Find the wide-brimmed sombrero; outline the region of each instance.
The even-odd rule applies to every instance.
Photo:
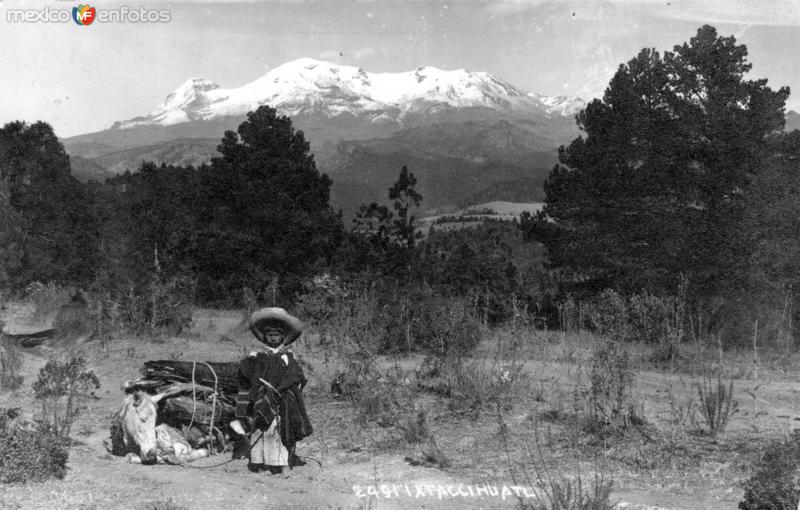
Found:
[[[288,345],[295,341],[301,334],[303,326],[301,321],[281,308],[277,307],[270,307],[257,310],[250,316],[249,325],[251,331],[260,342],[265,343],[264,336],[264,330],[273,328],[281,330],[285,336],[283,345]]]

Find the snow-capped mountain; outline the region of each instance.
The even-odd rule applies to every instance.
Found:
[[[224,88],[212,81],[197,78],[186,81],[150,114],[117,122],[109,129],[64,139],[64,147],[89,178],[104,179],[103,172],[113,174],[138,170],[144,161],[185,166],[205,164],[214,157],[224,131],[237,128],[249,112],[265,104],[292,118],[292,126],[304,133],[320,170],[332,176],[331,201],[338,207],[353,213],[362,201],[379,199],[393,183],[402,164],[414,170],[427,207],[458,205],[475,197],[483,203],[492,200],[539,201],[541,184],[557,159],[557,147],[574,139],[580,133],[572,115],[585,105],[580,99],[560,96],[549,97],[522,90],[487,73],[422,67],[402,73],[369,73],[357,67],[337,65],[310,59],[299,59],[277,67],[255,81],[237,88]]]
[[[523,91],[485,72],[470,72],[462,69],[447,71],[432,67],[420,67],[410,72],[392,73],[369,73],[357,67],[337,65],[312,59],[305,58],[292,61],[273,69],[260,78],[242,87],[227,89],[205,79],[190,79],[168,95],[164,103],[148,115],[115,123],[113,128],[124,129],[146,126],[169,126],[192,121],[204,121],[226,117],[239,117],[265,104],[276,108],[280,113],[291,116],[310,115],[334,118],[345,115],[375,123],[392,123],[403,127],[405,119],[412,115],[439,113],[443,110],[479,107],[514,116],[571,116],[586,104],[581,99],[561,96],[549,97]]]

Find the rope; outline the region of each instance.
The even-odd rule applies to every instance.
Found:
[[[212,405],[211,420],[209,428],[209,440],[210,450],[213,451],[213,447],[214,437],[213,431],[215,418],[215,413],[217,402],[218,380],[217,375],[211,365],[206,362],[202,362],[210,369],[215,381],[214,386],[214,390],[212,396]]]
[[[186,468],[197,469],[208,469],[226,466],[237,459],[230,459],[224,462],[207,466],[196,466],[178,461],[173,461],[165,456],[164,460],[167,464],[174,465]],[[320,468],[323,468],[322,462],[317,458],[309,456],[301,457],[293,453],[290,455],[294,455],[304,461],[312,461],[317,463]],[[262,430],[258,439],[254,442],[251,441],[250,447],[248,449],[248,453],[254,448],[256,444],[263,439],[264,431]]]
[[[172,461],[168,458],[164,458],[165,462],[169,464],[183,467],[187,468],[198,469],[207,469],[214,468],[227,465],[238,459],[233,459],[233,458],[221,463],[208,466],[195,466],[178,461]],[[264,431],[262,430],[258,440],[253,443],[252,440],[250,446],[247,451],[248,454],[263,437]],[[321,468],[321,462],[320,465]]]
[[[218,377],[212,366],[208,362],[203,362],[209,369],[214,377],[214,385],[212,397],[212,405],[211,418],[208,435],[210,451],[213,451],[214,436],[215,412],[217,404],[218,381]],[[187,434],[192,429],[196,414],[196,405],[197,401],[196,394],[196,380],[195,375],[197,361],[192,361],[192,375],[191,379],[192,385],[192,413],[189,425],[187,429]]]
[[[279,391],[272,385],[268,382],[262,378],[259,377],[259,381],[264,384],[267,388],[271,389],[274,392],[279,396],[281,395]]]
[[[192,414],[189,425],[187,429],[187,434],[192,427],[195,418],[196,408],[196,403],[195,380],[195,375],[196,363],[197,362],[193,361],[192,376],[192,398],[193,396],[192,403],[193,403],[192,410]]]

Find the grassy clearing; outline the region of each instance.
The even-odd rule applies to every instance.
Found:
[[[613,352],[598,356],[608,341],[589,332],[544,332],[521,325],[483,331],[483,339],[470,355],[380,355],[354,342],[349,329],[361,327],[355,318],[339,335],[313,327],[294,348],[310,379],[306,392],[308,408],[316,433],[301,444],[300,454],[320,460],[328,469],[312,475],[347,495],[352,490],[342,479],[368,481],[450,480],[465,484],[494,480],[533,486],[549,508],[606,508],[579,505],[583,496],[602,502],[610,486],[610,501],[663,502],[665,508],[694,508],[735,506],[743,495],[742,483],[749,478],[766,445],[783,437],[792,425],[797,407],[796,378],[783,361],[771,365],[768,353],[760,353],[758,409],[768,414],[759,416],[758,435],[752,427],[749,387],[753,354],[746,352],[724,352],[721,366],[716,349],[682,343],[690,363],[666,369],[650,362],[659,345],[624,344],[627,361]],[[121,402],[120,382],[136,377],[143,360],[164,358],[236,360],[258,345],[245,331],[236,331],[238,312],[218,315],[226,319],[160,342],[121,336],[100,349],[98,341],[81,345],[88,367],[96,372],[103,389],[72,425],[88,453],[71,455],[65,491],[81,491],[80,484],[68,480],[91,474],[112,414]],[[726,392],[741,408],[715,436],[704,430],[697,387],[710,375],[715,389],[718,374],[724,378]],[[45,360],[30,349],[20,372],[26,382],[16,393],[0,392],[0,406],[37,410],[31,384]],[[194,508],[185,495],[159,491],[150,499]],[[243,474],[214,473],[212,478],[233,487],[246,482]],[[132,491],[145,482],[133,479],[109,482]],[[631,376],[620,379],[606,377],[622,362]],[[330,384],[344,373],[348,378],[341,393],[332,393]],[[111,457],[100,475],[127,468]],[[701,502],[695,494],[707,494]]]

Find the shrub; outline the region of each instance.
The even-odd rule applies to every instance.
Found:
[[[393,353],[418,351],[443,354],[451,352],[462,355],[471,351],[481,340],[483,329],[466,298],[442,296],[427,286],[404,287],[383,281],[374,283],[356,282],[348,286],[335,277],[318,277],[307,284],[305,293],[297,297],[297,313],[315,323],[319,330],[322,342],[332,341],[335,347],[354,344],[361,350],[376,353]]]
[[[404,420],[397,424],[397,428],[403,433],[403,439],[408,443],[415,444],[419,444],[424,442],[431,437],[431,432],[427,422],[425,411],[420,410],[415,415]]]
[[[629,338],[628,325],[628,305],[624,297],[613,290],[607,289],[594,300],[589,312],[589,320],[592,328],[601,335],[617,340],[624,341]]]
[[[675,335],[674,328],[677,312],[677,304],[675,298],[661,298],[648,293],[631,295],[628,301],[628,328],[629,340],[639,341],[647,343],[658,343],[671,339],[671,334]]]
[[[466,299],[440,296],[427,287],[404,292],[389,300],[384,310],[387,324],[381,347],[384,352],[414,351],[433,352],[442,355],[450,353],[460,356],[468,353],[481,341],[482,329],[480,322],[470,311],[470,307]]]
[[[362,384],[353,392],[350,398],[356,409],[356,419],[358,423],[365,425],[374,423],[381,427],[386,428],[394,426],[401,422],[401,417],[406,414],[408,409],[413,409],[413,396],[409,387],[405,382],[405,376],[398,370],[389,371],[384,377],[380,377],[375,370],[371,370],[365,374],[362,380]]]
[[[385,331],[385,317],[375,291],[371,289],[363,289],[351,291],[344,295],[326,302],[326,306],[331,306],[329,310],[317,310],[309,315],[313,317],[321,315],[326,318],[317,323],[320,333],[320,343],[326,348],[326,352],[331,351],[336,354],[342,359],[350,359],[353,353],[360,353],[372,356],[378,351],[382,336]],[[298,313],[303,317],[310,312],[310,307],[301,295]]]
[[[657,344],[647,357],[646,361],[655,368],[663,370],[669,369],[673,370],[677,367],[686,367],[689,362],[689,358],[682,348],[678,345],[670,342],[666,342]]]
[[[42,420],[57,436],[68,437],[72,423],[79,414],[81,409],[78,405],[78,399],[88,394],[91,389],[96,389],[100,387],[99,380],[93,372],[86,370],[86,361],[81,357],[74,357],[64,363],[51,360],[40,370],[37,381],[32,384],[35,398],[41,402],[42,410]],[[61,407],[61,399],[65,400],[63,411]]]
[[[304,282],[303,292],[297,299],[296,310],[299,316],[318,325],[323,325],[327,323],[335,312],[338,302],[353,298],[339,277],[323,274]]]
[[[449,408],[458,412],[465,412],[469,411],[477,413],[488,407],[495,409],[507,410],[512,408],[515,398],[526,391],[530,391],[527,374],[524,370],[524,357],[519,355],[520,344],[514,343],[507,345],[500,343],[493,359],[484,361],[469,361],[464,357],[456,354],[438,355],[429,355],[423,363],[418,372],[419,383],[421,387],[447,399]]]
[[[645,293],[633,295],[627,298],[612,290],[606,290],[589,306],[589,321],[592,328],[600,334],[617,341],[639,341],[647,343],[673,342],[680,339],[680,314],[677,300],[669,297],[664,298]]]
[[[590,483],[586,483],[585,478],[579,474],[573,478],[569,478],[560,470],[554,470],[548,467],[548,458],[544,453],[539,439],[537,430],[534,435],[536,449],[533,453],[529,445],[525,447],[527,461],[521,465],[523,478],[533,489],[535,493],[535,499],[519,499],[519,507],[528,510],[612,510],[618,506],[609,500],[614,483],[602,474],[595,474]],[[533,466],[533,472],[529,471],[529,466]]]
[[[727,387],[719,373],[716,381],[704,374],[702,382],[695,385],[698,396],[698,407],[702,423],[696,417],[692,417],[696,426],[702,426],[709,435],[715,436],[724,431],[730,419],[738,410],[738,402],[733,399],[733,380],[729,380]]]
[[[38,482],[53,478],[61,479],[65,476],[68,453],[64,440],[45,426],[35,426],[19,419],[20,410],[0,408],[0,483],[25,483],[29,481]]]
[[[591,356],[590,382],[588,390],[587,428],[591,431],[597,433],[617,432],[625,430],[631,425],[636,425],[642,421],[635,410],[633,395],[633,387],[635,380],[635,373],[628,353],[620,342],[607,340],[598,343]]]
[[[160,333],[178,334],[191,324],[191,314],[194,300],[196,281],[189,277],[173,277],[162,279],[155,276],[146,286],[130,294],[127,307],[122,308],[128,312],[125,322],[130,330],[155,336]]]
[[[522,505],[533,510],[613,510],[618,506],[610,501],[613,484],[598,476],[593,482],[587,485],[579,475],[574,481],[563,476],[547,479],[542,490],[543,494],[538,494],[538,502]]]
[[[800,430],[795,430],[789,437],[783,440],[772,442],[766,449],[763,456],[755,466],[755,472],[744,484],[745,493],[743,499],[737,507],[741,510],[771,510],[796,509],[800,503],[800,485],[798,485],[798,470],[800,466]]]
[[[450,467],[452,463],[448,456],[444,452],[432,436],[429,436],[424,444],[420,445],[420,449],[419,454],[415,457],[406,457],[405,460],[414,466],[445,468]]]
[[[83,299],[87,304],[87,313],[93,334],[103,343],[107,343],[114,335],[124,332],[136,335],[145,335],[155,338],[162,334],[178,334],[191,324],[196,281],[188,277],[180,277],[160,278],[155,276],[144,285],[116,288],[111,291],[104,288],[90,292],[82,292]]]

